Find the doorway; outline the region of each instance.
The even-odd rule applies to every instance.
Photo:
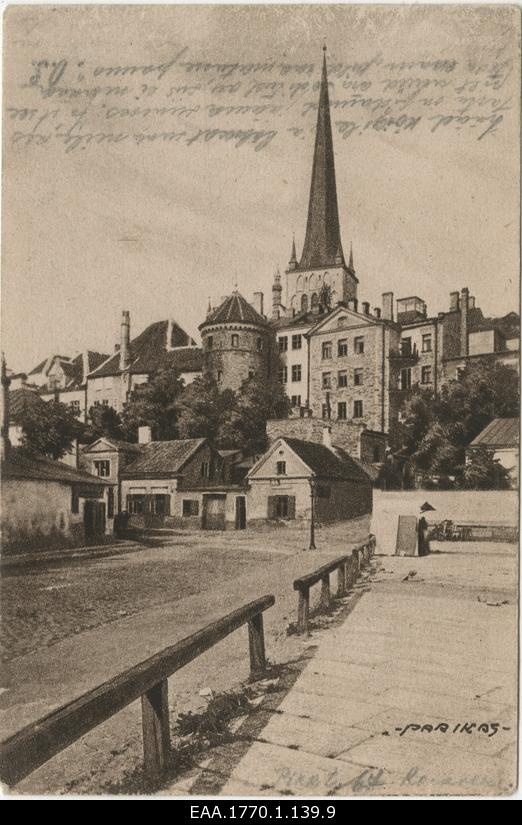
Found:
[[[242,530],[246,528],[246,501],[245,496],[237,496],[235,500],[235,530]]]
[[[204,495],[203,502],[202,529],[209,530],[225,530],[225,508],[226,496],[224,495],[211,494]]]

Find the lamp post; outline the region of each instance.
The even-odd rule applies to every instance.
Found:
[[[310,535],[309,550],[316,550],[315,540],[314,507],[315,478],[310,478],[310,494],[311,498],[310,519]]]

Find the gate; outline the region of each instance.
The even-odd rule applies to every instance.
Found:
[[[202,529],[211,530],[225,530],[225,509],[226,495],[208,494],[210,495],[204,495],[203,500]]]

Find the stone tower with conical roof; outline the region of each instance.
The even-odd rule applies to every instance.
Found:
[[[286,273],[286,312],[292,316],[308,310],[320,312],[320,297],[327,285],[330,297],[330,307],[334,308],[339,302],[347,303],[349,299],[357,297],[357,279],[353,266],[353,258],[346,266],[341,239],[337,196],[326,61],[326,46],[324,52],[318,111],[306,234],[301,256],[298,261],[294,241],[291,256]]]
[[[272,346],[274,334],[266,318],[254,309],[236,289],[215,309],[210,312],[205,320],[199,327],[201,333],[203,349],[203,373],[217,381],[220,389],[239,390],[244,380],[253,377],[266,381],[269,376],[273,350]]]

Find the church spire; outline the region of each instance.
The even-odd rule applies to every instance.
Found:
[[[314,153],[306,235],[299,269],[310,269],[318,267],[335,265],[341,245],[334,162],[334,156],[330,115],[325,45],[324,51]]]
[[[295,240],[295,235],[293,238],[291,256],[289,261],[288,268],[290,270],[296,269],[298,264],[296,253]]]
[[[353,251],[353,247],[351,242],[350,246],[350,250],[349,261],[348,269],[354,272],[354,268]]]

